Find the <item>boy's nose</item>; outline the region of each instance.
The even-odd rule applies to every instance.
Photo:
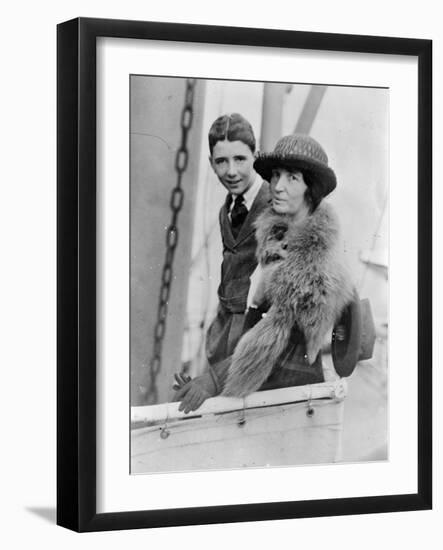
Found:
[[[236,167],[234,162],[230,162],[228,166],[228,175],[235,175],[236,173]]]

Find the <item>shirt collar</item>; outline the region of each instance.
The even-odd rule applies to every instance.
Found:
[[[255,199],[261,187],[262,182],[262,178],[257,173],[254,181],[250,188],[243,194],[244,199],[244,203],[248,211],[250,210]],[[231,203],[231,210],[233,204],[234,200]]]

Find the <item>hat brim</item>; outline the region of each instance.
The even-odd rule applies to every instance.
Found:
[[[256,158],[254,164],[254,168],[259,175],[269,183],[272,175],[272,170],[278,167],[293,170],[297,169],[304,173],[308,173],[310,182],[318,187],[321,192],[322,197],[324,197],[333,191],[337,184],[336,176],[333,170],[325,164],[315,161],[315,159],[301,155],[277,155],[270,153],[260,153]]]

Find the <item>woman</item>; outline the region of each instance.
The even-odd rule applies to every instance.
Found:
[[[252,327],[243,335],[230,359],[212,367],[207,373],[189,382],[177,379],[179,389],[175,398],[182,401],[180,408],[186,412],[196,409],[208,396],[220,394],[228,396],[243,397],[257,390],[320,382],[324,381],[321,360],[321,348],[326,336],[344,308],[352,300],[354,290],[346,271],[339,247],[339,223],[332,207],[321,200],[336,188],[336,177],[320,144],[310,137],[303,135],[290,135],[280,139],[272,153],[258,155],[253,167],[270,185],[272,200],[270,207],[262,213],[256,222],[257,256],[261,272],[260,280],[247,316]]]
[[[222,393],[233,396],[244,396],[256,390],[287,385],[298,385],[323,381],[320,349],[327,334],[345,306],[353,298],[353,289],[339,250],[339,224],[332,207],[321,200],[337,187],[335,174],[329,166],[326,154],[318,143],[308,136],[292,135],[280,139],[272,153],[259,155],[254,164],[256,171],[271,184],[272,206],[256,221],[257,257],[263,272],[260,286],[254,300],[260,309],[267,303],[271,306],[265,316],[242,337],[234,352]]]

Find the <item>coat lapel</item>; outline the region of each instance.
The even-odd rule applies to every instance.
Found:
[[[263,180],[260,189],[244,222],[239,234],[234,242],[236,246],[246,239],[249,235],[255,231],[254,223],[259,213],[267,206],[270,200],[269,184]],[[226,212],[226,216],[229,227],[229,232],[232,239],[233,238],[229,219]]]
[[[228,214],[226,202],[221,209],[220,214],[220,219],[221,231],[223,243],[225,247],[231,249],[231,250],[235,248],[236,242],[233,236],[232,232],[231,223],[229,219]]]

